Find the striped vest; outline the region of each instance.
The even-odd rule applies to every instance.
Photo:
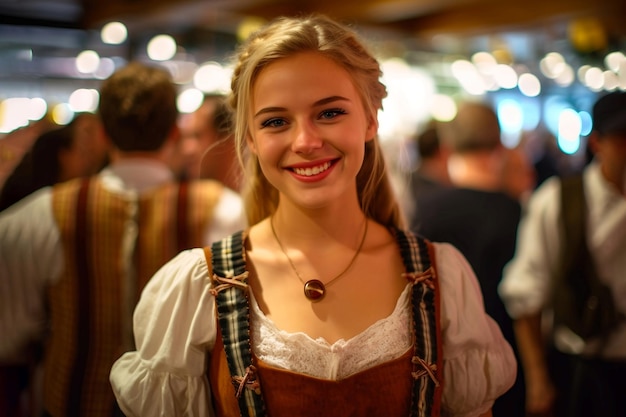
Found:
[[[48,296],[51,330],[46,347],[44,386],[44,407],[49,416],[112,416],[116,407],[113,393],[109,383],[109,372],[114,361],[133,347],[132,328],[132,313],[142,289],[153,274],[181,250],[204,245],[203,237],[212,219],[213,210],[222,193],[222,185],[211,180],[194,183],[168,184],[140,196],[112,192],[106,189],[98,179],[80,179],[55,186],[53,190],[53,211],[61,235],[65,268],[59,281],[49,288]]]
[[[211,266],[218,316],[218,335],[215,346],[210,356],[208,374],[215,411],[218,417],[257,416],[285,417],[296,415],[300,417],[319,416],[384,416],[434,417],[440,415],[443,378],[443,364],[440,319],[440,296],[433,247],[431,243],[409,232],[396,230],[395,234],[400,248],[405,268],[404,276],[412,284],[411,299],[413,348],[400,357],[365,370],[340,381],[328,381],[273,367],[259,360],[252,351],[249,327],[249,304],[244,243],[246,234],[240,232],[213,244],[210,249],[205,247],[206,262]]]

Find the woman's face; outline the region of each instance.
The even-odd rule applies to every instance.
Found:
[[[356,177],[363,162],[365,143],[376,135],[377,120],[365,113],[363,103],[347,71],[333,61],[316,52],[304,52],[273,62],[261,71],[253,85],[248,144],[257,157],[264,175],[281,192],[281,201],[286,198],[296,205],[312,209],[324,207],[332,203],[345,206],[346,201],[357,202]]]

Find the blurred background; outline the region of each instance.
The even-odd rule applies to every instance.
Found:
[[[412,170],[416,159],[411,141],[417,131],[431,118],[443,121],[453,119],[459,100],[470,98],[490,102],[497,110],[506,147],[523,145],[532,158],[539,148],[551,146],[575,165],[585,157],[585,137],[591,128],[590,107],[599,94],[617,89],[626,90],[626,0],[266,0],[0,0],[0,186],[34,136],[15,133],[44,121],[62,125],[70,122],[76,113],[96,111],[100,82],[131,59],[151,61],[169,68],[180,87],[179,109],[183,114],[196,110],[204,94],[228,92],[232,55],[238,43],[265,21],[277,16],[321,12],[352,25],[367,40],[382,63],[389,94],[381,114],[381,139],[397,172]]]

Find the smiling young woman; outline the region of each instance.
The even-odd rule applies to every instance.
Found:
[[[316,52],[302,52],[272,63],[259,72],[252,91],[252,109],[253,117],[248,138],[249,147],[256,156],[264,175],[280,194],[280,200],[287,199],[304,208],[336,210],[332,206],[341,208],[344,216],[352,216],[351,227],[360,227],[363,222],[350,214],[360,212],[355,179],[363,163],[365,143],[375,137],[377,127],[376,114],[367,113],[360,96],[347,71],[331,59]],[[357,229],[345,230],[351,225],[343,223],[342,217],[329,217],[348,234],[354,236]]]
[[[148,415],[165,410],[172,415],[261,416],[372,416],[489,415],[494,400],[511,386],[515,377],[514,355],[493,320],[485,314],[476,277],[461,254],[449,244],[434,244],[403,230],[402,216],[389,181],[377,135],[377,115],[386,93],[379,64],[349,27],[319,15],[300,18],[279,18],[255,34],[241,48],[233,77],[231,102],[236,112],[235,140],[247,174],[244,192],[249,228],[207,248],[186,251],[165,265],[151,280],[136,310],[137,351],[124,354],[111,370],[111,381],[122,409],[129,415]],[[160,392],[156,402],[150,392]]]

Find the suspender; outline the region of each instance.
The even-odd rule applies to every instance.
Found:
[[[413,233],[396,230],[396,237],[399,244],[406,271],[404,275],[406,279],[413,283],[412,290],[412,310],[414,355],[412,359],[413,365],[412,375],[414,379],[411,406],[411,416],[439,416],[440,412],[443,376],[443,362],[440,320],[440,301],[439,282],[436,275],[434,249],[431,243]]]
[[[431,243],[409,232],[396,230],[395,234],[400,248],[406,271],[403,276],[412,283],[412,307],[414,355],[412,359],[413,368],[412,375],[414,379],[411,402],[410,417],[423,417],[436,416],[440,414],[443,369],[440,321],[440,302],[438,282],[434,265],[434,252]],[[247,294],[247,275],[243,242],[245,237],[242,231],[213,244],[211,250],[211,257],[213,273],[213,293],[216,298],[219,325],[229,368],[236,391],[241,415],[247,417],[267,415],[252,357],[249,333],[249,300]]]
[[[560,196],[561,212],[561,221],[560,228],[563,245],[561,256],[560,272],[555,276],[554,305],[555,322],[565,325],[585,340],[595,337],[601,339],[604,344],[612,330],[616,328],[622,318],[620,313],[616,310],[610,288],[600,281],[587,243],[586,228],[587,206],[584,192],[583,175],[578,175],[561,178],[561,192]]]
[[[229,369],[235,386],[240,410],[242,417],[265,416],[265,409],[263,399],[258,388],[252,357],[249,333],[249,306],[247,294],[247,275],[243,242],[243,231],[212,244],[212,260],[214,287],[214,292],[216,299],[218,319]],[[256,389],[243,389],[249,386]]]

